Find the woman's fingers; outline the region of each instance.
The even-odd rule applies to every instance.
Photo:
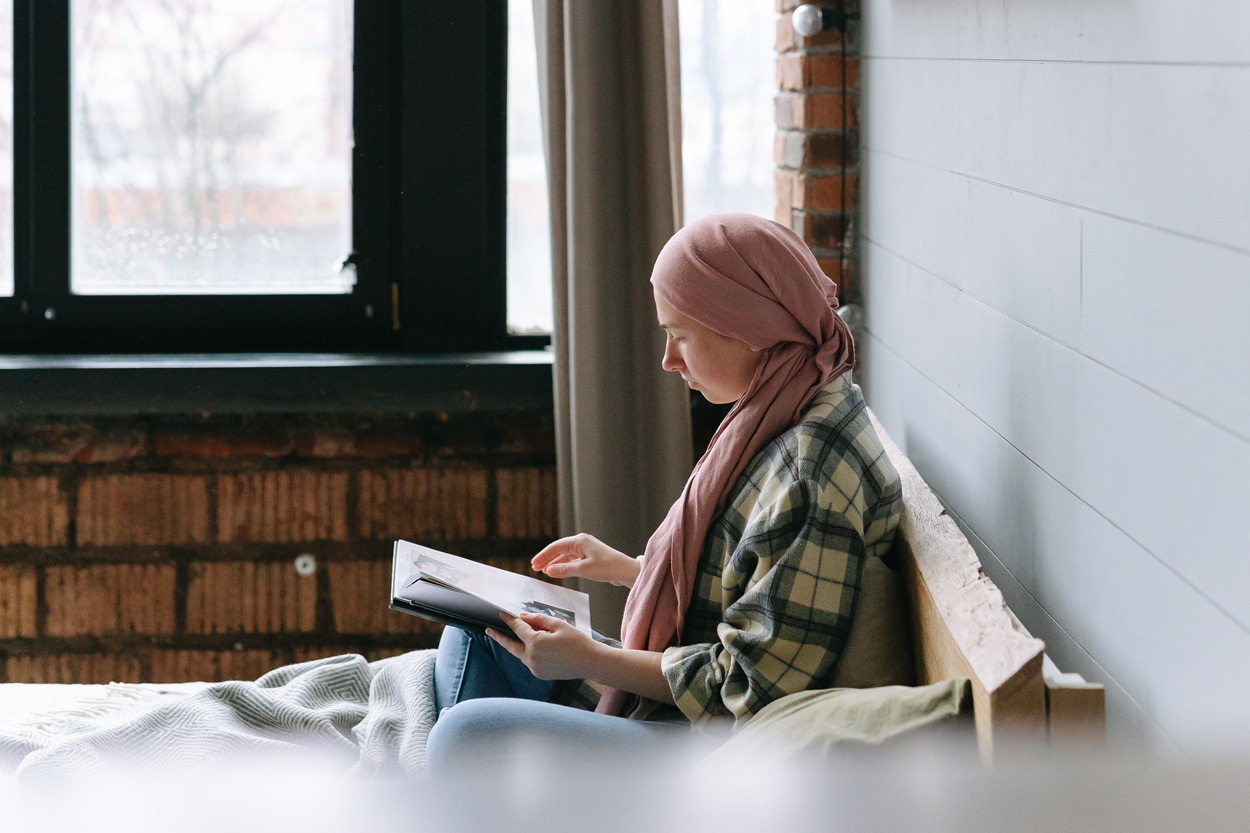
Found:
[[[563,539],[547,546],[532,558],[531,564],[535,569],[542,570],[550,564],[558,562],[571,556],[575,557],[579,555],[578,550],[570,545]]]
[[[547,575],[557,578],[562,578],[579,575],[579,567],[587,560],[579,557],[571,559],[555,561],[548,564],[543,570]]]
[[[505,611],[501,611],[501,616],[512,630],[518,640],[528,645],[539,631],[552,631],[561,620],[543,614],[527,611],[521,611],[519,615],[514,615]]]
[[[539,631],[551,632],[563,625],[569,624],[558,618],[537,612],[529,611],[522,611],[517,618],[518,622],[532,634]]]
[[[505,636],[502,632],[489,628],[486,631],[486,635],[518,659],[524,662],[525,647],[524,643],[519,641],[515,638]]]

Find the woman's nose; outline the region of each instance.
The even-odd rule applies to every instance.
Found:
[[[681,364],[678,358],[677,352],[674,348],[670,339],[665,343],[665,348],[662,360],[662,369],[669,372],[675,372],[681,369]]]

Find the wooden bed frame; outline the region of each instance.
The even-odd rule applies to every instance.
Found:
[[[971,695],[979,750],[986,761],[1009,745],[1049,743],[1056,747],[1100,745],[1105,732],[1105,693],[1102,685],[1085,682],[1078,674],[1061,674],[1044,655],[1045,643],[1031,636],[1008,608],[998,587],[987,578],[970,543],[910,462],[870,411],[871,420],[902,480],[904,508],[899,537],[900,562],[909,610],[918,684],[926,684],[953,677],[967,677],[971,682]]]

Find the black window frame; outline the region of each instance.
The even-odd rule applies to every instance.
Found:
[[[313,352],[393,352],[426,353],[531,349],[549,344],[547,336],[509,336],[506,324],[506,141],[507,3],[502,0],[462,0],[454,4],[376,0],[355,0],[354,49],[353,251],[357,280],[353,293],[342,295],[83,296],[70,294],[70,8],[68,0],[14,0],[14,296],[0,299],[0,352],[27,354]]]

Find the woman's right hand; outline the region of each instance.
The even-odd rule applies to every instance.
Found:
[[[639,574],[641,567],[640,561],[608,546],[589,534],[582,533],[554,541],[538,553],[532,560],[533,568],[553,578],[561,579],[575,577],[631,588]]]

